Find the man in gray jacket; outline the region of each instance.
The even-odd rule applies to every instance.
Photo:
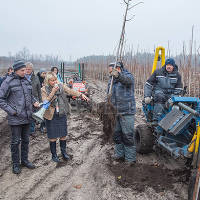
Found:
[[[38,76],[34,74],[33,65],[31,62],[27,62],[26,65],[26,73],[25,77],[31,82],[32,88],[32,92],[33,96],[38,100],[36,101],[42,102],[41,91],[41,87],[40,82]],[[35,123],[36,122],[32,121],[30,127],[30,132],[31,136],[34,136],[35,132]]]
[[[13,173],[17,174],[21,173],[20,164],[19,145],[21,140],[21,164],[26,167],[30,169],[36,168],[28,159],[29,134],[30,127],[30,123],[32,116],[32,110],[33,104],[35,107],[39,107],[39,104],[32,94],[32,88],[31,84],[25,77],[26,70],[26,66],[24,62],[19,60],[13,64],[14,73],[7,77],[0,87],[0,108],[1,108],[8,113],[8,124],[10,125],[12,134],[11,141],[11,152],[13,167]]]

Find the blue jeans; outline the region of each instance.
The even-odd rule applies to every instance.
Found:
[[[124,157],[126,161],[131,162],[136,160],[136,149],[134,139],[134,115],[125,115],[121,116],[117,116],[116,120],[116,124],[113,138],[115,143],[115,156],[119,158],[123,158]]]

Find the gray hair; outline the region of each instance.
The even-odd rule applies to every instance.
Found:
[[[30,62],[26,62],[25,64],[27,68],[28,66],[32,68],[33,68],[33,64]]]

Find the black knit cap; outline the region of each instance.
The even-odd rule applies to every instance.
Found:
[[[122,70],[124,67],[124,66],[122,62],[121,61],[116,63],[116,67],[120,67]],[[115,62],[111,63],[110,62],[109,67],[114,67],[115,66]]]
[[[16,71],[22,68],[26,67],[25,62],[22,60],[16,60],[13,65],[13,66],[14,71]]]

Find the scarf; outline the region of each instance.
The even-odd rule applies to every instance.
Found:
[[[59,86],[59,90],[57,90],[54,96],[55,99],[51,102],[51,107],[52,105],[55,109],[58,105],[59,111],[59,115],[61,115],[70,114],[70,110],[69,105],[67,100],[66,95],[63,88],[62,84],[57,85]],[[51,93],[53,87],[51,86],[46,86],[45,88],[48,95]]]

